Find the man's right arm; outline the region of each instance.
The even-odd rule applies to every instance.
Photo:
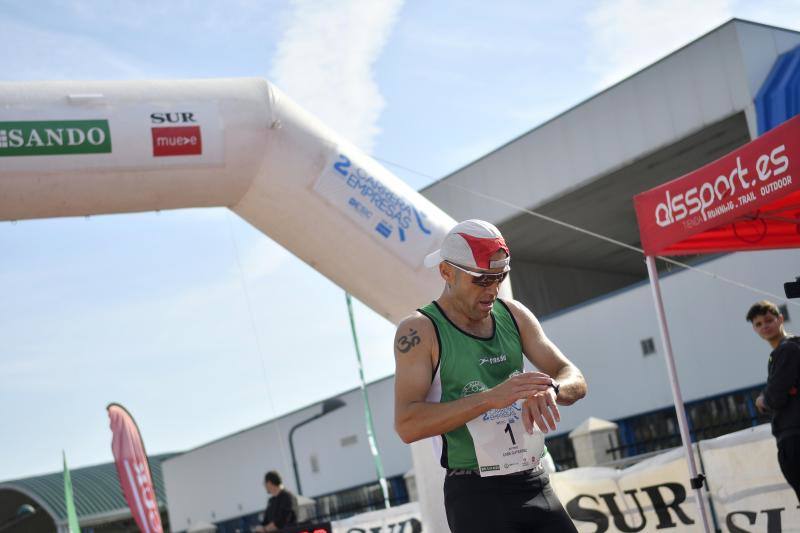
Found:
[[[426,397],[433,379],[434,362],[438,361],[439,351],[434,328],[431,321],[418,312],[402,321],[398,327],[394,342],[396,365],[395,388],[395,428],[402,441],[409,443],[428,437],[440,435],[453,430],[491,409],[504,408],[519,399],[528,398],[540,391],[547,390],[550,380],[536,373],[525,373],[516,375],[494,388],[453,401],[436,403],[426,401]]]

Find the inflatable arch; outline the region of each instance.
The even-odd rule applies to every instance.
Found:
[[[422,266],[424,256],[437,247],[454,220],[361,151],[298,106],[264,79],[228,79],[224,80],[0,83],[0,221],[201,207],[226,206],[394,324],[417,307],[438,296],[442,284],[437,273]]]
[[[308,113],[263,79],[230,79],[226,80],[0,83],[0,221],[148,211],[224,205],[393,323],[439,295],[443,284],[436,271],[423,266],[423,257],[438,247],[454,220],[368,156]],[[443,474],[427,441],[412,444],[412,455],[423,520],[431,531],[447,531],[441,487]],[[512,297],[508,280],[501,289],[501,296]]]

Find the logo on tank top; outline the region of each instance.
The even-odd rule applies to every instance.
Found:
[[[486,364],[492,365],[506,362],[508,359],[506,354],[501,354],[496,356],[488,355],[484,356],[480,358],[479,366],[482,366]]]
[[[484,383],[479,380],[475,380],[470,382],[466,384],[462,390],[462,397],[465,397],[474,394],[482,392],[489,389]]]

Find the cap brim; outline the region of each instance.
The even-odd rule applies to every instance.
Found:
[[[439,249],[426,256],[424,260],[424,266],[428,268],[434,267],[441,263],[443,259],[441,255],[441,249]]]

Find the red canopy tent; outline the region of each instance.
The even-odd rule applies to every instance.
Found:
[[[702,480],[697,474],[684,406],[677,377],[670,339],[664,312],[655,260],[656,256],[680,255],[800,247],[800,116],[796,116],[744,146],[693,172],[633,197],[664,348],[680,430],[692,482],[705,531],[710,531],[702,494]]]

